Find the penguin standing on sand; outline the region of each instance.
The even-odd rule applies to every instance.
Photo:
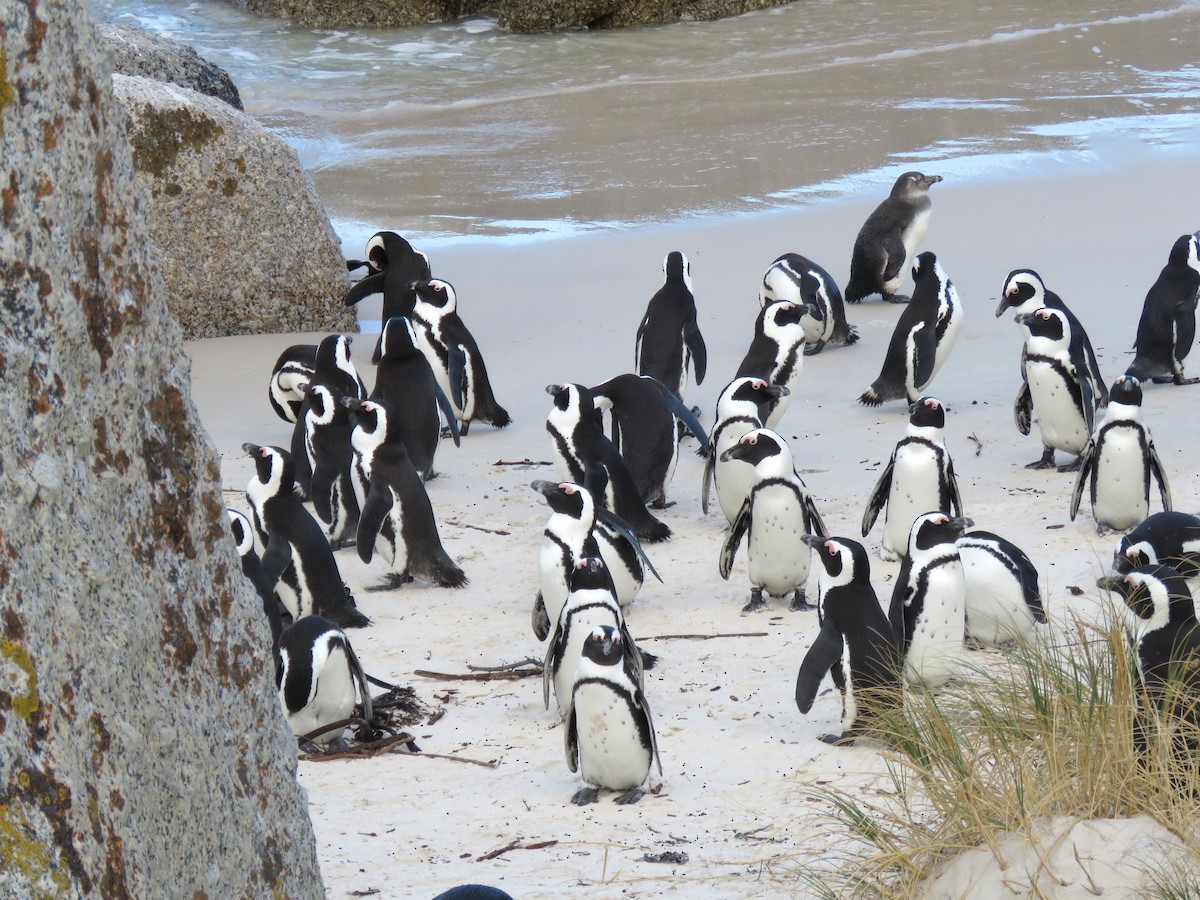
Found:
[[[776,259],[765,272],[760,289],[760,304],[765,307],[773,302],[782,300],[794,303],[799,309],[808,344],[804,351],[805,355],[816,355],[828,344],[846,346],[854,344],[859,338],[858,331],[847,323],[842,294],[832,276],[823,268],[800,254],[786,253]]]
[[[722,456],[728,459],[739,459],[754,466],[754,479],[750,491],[732,525],[721,549],[719,568],[722,577],[728,581],[737,550],[743,539],[747,539],[748,572],[752,586],[751,599],[741,612],[745,614],[766,609],[763,592],[780,598],[792,594],[791,611],[813,608],[806,602],[805,588],[810,566],[810,551],[801,539],[807,534],[826,535],[826,530],[807,487],[796,473],[790,447],[780,435],[768,429],[757,429],[746,434]]]
[[[461,423],[461,434],[466,435],[472,421],[479,420],[499,429],[512,423],[509,414],[496,400],[482,355],[474,338],[458,314],[456,293],[449,283],[435,278],[415,285],[417,301],[413,311],[413,324],[418,326],[417,332],[420,345],[444,393],[450,399],[455,410],[455,416]]]
[[[444,416],[456,447],[460,444],[457,420],[449,400],[437,381],[427,359],[419,347],[417,333],[407,317],[394,317],[385,321],[373,360],[377,367],[375,384],[369,399],[386,401],[393,407],[396,429],[407,449],[414,467],[424,480],[435,478],[434,460],[441,434],[439,409]]]
[[[1200,298],[1200,232],[1180,236],[1173,245],[1168,262],[1146,295],[1134,346],[1137,355],[1125,372],[1143,381],[1150,379],[1156,383],[1193,384],[1200,382],[1198,377],[1186,378],[1183,373],[1183,361],[1189,353],[1195,340],[1197,303]]]
[[[603,432],[600,415],[596,410],[591,393],[585,386],[577,384],[552,384],[545,388],[554,400],[546,421],[553,456],[559,475],[564,480],[584,483],[588,465],[594,465],[604,470],[607,482],[604,492],[593,492],[597,500],[627,523],[640,540],[653,543],[670,539],[671,529],[648,510],[628,468],[614,444]]]
[[[226,508],[230,523],[230,527],[240,559],[243,574],[254,586],[259,595],[269,619],[273,614],[275,622],[279,620],[279,601],[275,593],[274,585],[270,584],[262,568],[260,557],[255,548],[255,534],[254,527],[249,517],[237,510]]]
[[[1033,313],[1044,307],[1060,310],[1066,317],[1070,327],[1071,340],[1069,354],[1077,372],[1085,373],[1092,395],[1097,398],[1097,409],[1108,403],[1108,386],[1100,372],[1092,344],[1081,323],[1056,293],[1047,289],[1038,273],[1029,269],[1018,269],[1010,272],[1004,283],[1001,299],[995,314],[997,318],[1011,310],[1015,316],[1024,313]],[[1028,414],[1029,405],[1026,372],[1026,350],[1023,345],[1020,367],[1023,385],[1016,404],[1018,409],[1024,408]],[[1018,420],[1017,424],[1022,434],[1029,435],[1030,422]]]
[[[307,387],[326,385],[342,396],[362,398],[366,396],[365,387],[351,359],[350,352],[352,340],[348,334],[332,334],[323,338],[317,346],[314,357],[314,368]],[[307,449],[307,428],[305,417],[308,410],[307,392],[298,410],[290,446],[295,468],[295,482],[302,497],[308,499],[311,495],[312,471]]]
[[[913,520],[922,513],[933,510],[962,515],[962,503],[952,461],[944,442],[945,408],[935,397],[922,397],[910,407],[910,420],[905,437],[897,444],[889,461],[868,498],[862,522],[862,536],[866,537],[886,504],[886,513],[880,555],[884,560],[894,560],[906,554]]]
[[[917,247],[925,236],[932,208],[928,188],[942,180],[941,176],[927,176],[919,172],[906,172],[897,179],[888,198],[881,203],[866,220],[855,240],[850,268],[850,277],[844,292],[845,302],[857,302],[877,292],[887,302],[904,302],[907,298],[898,294],[907,266],[912,264]]]
[[[568,766],[572,772],[578,771],[587,786],[573,794],[572,804],[583,806],[597,801],[599,788],[621,791],[613,802],[624,805],[637,802],[644,793],[641,789],[653,764],[657,763],[660,776],[662,771],[650,709],[639,681],[639,677],[619,631],[610,626],[600,626],[593,629],[582,647],[564,730],[564,749]]]
[[[1157,481],[1164,510],[1172,509],[1169,486],[1153,441],[1141,415],[1142,390],[1138,379],[1128,374],[1117,379],[1110,391],[1110,399],[1104,417],[1081,454],[1081,462],[1071,500],[1070,514],[1073,522],[1077,514],[1085,485],[1089,486],[1091,506],[1099,534],[1127,530],[1144,520],[1148,514],[1151,476]]]
[[[671,251],[664,260],[665,283],[650,300],[637,331],[635,347],[635,370],[637,374],[653,376],[681,401],[687,385],[687,372],[689,364],[694,368],[696,384],[702,384],[706,371],[707,355],[705,343],[698,326],[696,307],[691,287],[690,264],[683,252]]]
[[[326,729],[351,718],[360,695],[364,706],[364,720],[369,722],[372,717],[370,696],[366,677],[345,633],[330,621],[320,616],[310,615],[299,620],[281,633],[276,651],[276,678],[278,692],[290,729],[299,738],[322,730],[311,739],[317,750],[341,743],[342,728]]]
[[[1122,576],[1139,566],[1162,564],[1171,566],[1186,578],[1200,579],[1200,517],[1176,511],[1166,511],[1151,515],[1120,539],[1114,555],[1112,567],[1114,573]]]
[[[388,558],[392,572],[381,588],[390,589],[416,578],[446,587],[464,587],[468,582],[467,577],[444,550],[424,482],[413,466],[406,449],[396,430],[390,405],[383,401],[345,400],[355,424],[351,443],[359,459],[357,465],[369,478],[369,487],[362,507],[357,535],[357,553],[364,563],[371,563],[378,545]]]
[[[1019,547],[991,532],[977,530],[966,533],[956,541],[965,581],[966,634],[969,639],[988,646],[1007,646],[1029,639],[1037,625],[1048,622],[1040,592],[1038,572],[1031,560]]]
[[[906,398],[911,404],[932,381],[949,356],[962,323],[963,309],[957,291],[931,251],[920,253],[913,269],[914,289],[912,299],[897,320],[879,376],[859,398],[859,402],[868,406],[877,406],[888,400]]]
[[[306,431],[305,445],[311,471],[311,495],[314,511],[326,526],[328,540],[335,550],[352,538],[357,529],[360,509],[352,481],[352,466],[354,453],[351,443],[352,424],[348,412],[341,402],[342,395],[333,388],[323,384],[311,384],[308,389],[304,423]]]
[[[803,321],[806,317],[806,308],[789,301],[772,301],[761,308],[756,320],[754,337],[736,373],[735,378],[747,377],[760,378],[771,384],[785,387],[788,391],[774,400],[767,413],[764,422],[766,427],[775,428],[790,404],[791,394],[795,389],[802,373],[806,335]]]
[[[702,451],[707,451],[708,437],[695,415],[656,378],[625,373],[590,389],[597,411],[612,413],[611,440],[622,456],[643,500],[649,508],[658,509],[667,507],[666,492],[676,469],[680,436],[677,421],[700,441]]]
[[[721,459],[725,452],[731,448],[748,432],[763,427],[774,402],[789,392],[785,386],[771,384],[764,379],[752,377],[739,377],[732,380],[719,395],[716,406],[716,423],[710,437],[710,448],[702,476],[701,503],[703,513],[708,514],[710,487],[715,480],[717,497],[722,511],[730,523],[734,521],[749,493],[754,475],[754,467],[749,463],[736,459]]]
[[[294,622],[313,614],[324,616],[341,627],[364,627],[371,622],[355,608],[354,600],[343,581],[331,548],[318,522],[305,508],[294,490],[294,463],[290,454],[279,448],[243,443],[243,450],[255,462],[255,475],[247,485],[246,496],[250,506],[266,584],[272,585]]]
[[[1071,353],[1072,341],[1069,318],[1060,310],[1044,307],[1033,313],[1020,313],[1014,319],[1025,328],[1025,381],[1017,396],[1014,406],[1014,418],[1023,434],[1029,434],[1033,415],[1036,410],[1044,450],[1041,459],[1025,466],[1032,469],[1055,468],[1054,455],[1057,449],[1078,456],[1074,463],[1060,467],[1058,471],[1076,471],[1082,463],[1081,453],[1091,437],[1099,400],[1093,390],[1090,377]]]
[[[963,647],[965,624],[965,578],[956,542],[973,523],[970,519],[959,517],[952,518],[941,512],[930,512],[917,517],[910,531],[909,547],[896,580],[889,609],[889,619],[895,632],[900,638],[904,661],[904,676],[909,683],[936,687],[948,680],[956,671]]]
[[[417,282],[427,282],[432,276],[427,255],[414,249],[406,239],[391,231],[382,231],[374,234],[366,244],[367,260],[348,260],[347,265],[351,271],[365,265],[369,273],[353,285],[343,300],[344,305],[351,306],[372,295],[382,292],[383,298],[381,321],[385,323],[394,316],[411,316],[417,299],[413,286]]]
[[[836,672],[834,679],[843,695],[842,733],[820,736],[820,740],[832,744],[850,744],[860,737],[869,736],[880,715],[900,705],[902,698],[900,640],[882,609],[870,579],[870,567],[865,547],[850,539],[805,535],[803,541],[817,555],[821,618],[820,631],[803,659],[797,678],[795,698],[800,712],[808,715],[826,673]]]

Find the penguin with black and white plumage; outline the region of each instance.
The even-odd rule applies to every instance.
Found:
[[[894,184],[889,196],[869,216],[859,231],[854,244],[850,268],[850,276],[844,291],[844,301],[854,303],[878,292],[886,302],[901,303],[908,299],[898,293],[907,267],[912,264],[918,246],[925,236],[932,208],[929,190],[931,186],[943,180],[941,176],[928,176],[916,171],[903,173]]]
[[[1038,571],[1025,552],[1007,540],[991,532],[976,529],[965,534],[956,541],[965,581],[966,636],[969,640],[988,646],[1012,646],[1031,639],[1038,625],[1048,621],[1039,585]]]
[[[1072,522],[1076,517],[1085,487],[1089,489],[1090,501],[1098,534],[1128,530],[1144,520],[1149,512],[1151,477],[1157,481],[1164,510],[1170,511],[1172,503],[1167,479],[1150,433],[1141,415],[1142,391],[1138,379],[1128,374],[1117,379],[1109,393],[1110,399],[1103,418],[1080,456],[1081,462],[1071,499],[1070,513]]]
[[[748,463],[737,459],[722,459],[723,454],[735,445],[745,434],[764,426],[775,401],[789,392],[787,388],[756,377],[739,377],[734,379],[721,391],[716,404],[715,424],[710,436],[710,449],[703,472],[701,490],[702,513],[708,514],[710,489],[715,480],[717,498],[722,512],[731,524],[735,520],[750,489],[754,475],[754,467]]]
[[[306,445],[307,435],[305,416],[308,410],[308,399],[307,390],[314,385],[325,385],[341,395],[348,397],[366,398],[366,389],[351,359],[351,336],[343,334],[333,334],[325,337],[318,343],[314,358],[314,367],[304,399],[299,407],[290,446],[295,465],[295,479],[298,491],[305,500],[311,497],[312,470]]]
[[[272,622],[273,637],[277,639],[281,627],[280,602],[276,595],[274,585],[270,584],[263,570],[260,557],[255,547],[255,529],[249,517],[241,511],[227,508],[226,511],[230,521],[230,527],[240,559],[243,574],[253,585],[263,604],[264,611]]]
[[[934,253],[927,251],[919,255],[913,268],[914,289],[912,299],[897,320],[879,376],[859,398],[859,402],[868,406],[877,406],[889,400],[905,399],[912,404],[933,380],[946,361],[956,341],[963,319],[963,307],[955,287],[942,268]]]
[[[246,490],[265,582],[272,586],[294,622],[313,614],[324,616],[340,627],[365,627],[370,620],[356,609],[353,597],[342,579],[334,554],[320,524],[304,507],[294,488],[294,464],[291,454],[280,448],[243,443],[243,451],[255,461],[255,474],[248,484]]]
[[[1155,383],[1194,384],[1200,381],[1200,377],[1186,378],[1183,373],[1183,362],[1192,348],[1196,332],[1196,311],[1200,293],[1200,232],[1180,236],[1174,243],[1166,265],[1146,295],[1134,345],[1136,356],[1125,372],[1144,382],[1149,379]]]
[[[928,512],[917,517],[911,527],[908,551],[902,563],[893,591],[888,616],[894,630],[899,637],[904,660],[904,677],[908,682],[933,688],[942,684],[956,673],[964,645],[966,584],[957,541],[974,522],[964,517],[951,517],[941,512]]]
[[[603,560],[598,557],[588,557],[579,560],[573,565],[567,598],[560,611],[548,645],[543,666],[543,697],[545,708],[549,708],[551,686],[560,711],[565,714],[570,703],[583,644],[597,626],[610,626],[619,633],[638,686],[643,688],[643,670],[653,667],[658,657],[642,653],[633,640],[612,587],[612,581]]]
[[[805,319],[811,320],[804,307],[788,301],[773,301],[762,307],[756,320],[754,338],[737,370],[735,378],[747,377],[760,378],[769,383],[785,387],[788,391],[776,398],[768,409],[764,422],[766,427],[775,428],[788,408],[793,393],[803,371],[804,350],[807,333],[803,323]]]
[[[807,486],[795,471],[792,453],[785,439],[773,430],[763,428],[750,431],[722,455],[726,459],[738,459],[754,466],[754,478],[750,491],[729,530],[720,552],[719,569],[722,578],[729,580],[738,547],[746,539],[748,574],[752,585],[751,598],[741,612],[746,614],[767,609],[763,593],[782,598],[792,595],[791,611],[812,609],[806,600],[805,588],[810,568],[810,551],[802,539],[806,534],[825,535],[826,529]]]
[[[377,550],[384,554],[392,571],[379,589],[393,589],[415,578],[445,587],[464,587],[469,579],[449,556],[442,545],[432,507],[423,480],[414,467],[394,425],[392,408],[384,401],[346,399],[345,403],[354,421],[352,440],[358,471],[370,480],[362,507],[357,535],[357,553],[364,563],[370,563]]]
[[[706,371],[708,351],[699,328],[688,259],[681,251],[671,251],[663,260],[665,283],[650,300],[638,328],[635,343],[635,370],[638,375],[647,375],[656,379],[682,402],[687,385],[689,363],[694,371],[696,385],[702,384]]]
[[[676,470],[680,437],[678,422],[700,442],[701,450],[707,451],[708,436],[695,415],[656,378],[626,372],[590,389],[595,409],[611,414],[611,440],[622,456],[645,504],[652,509],[661,509],[671,505],[666,498],[666,492]]]
[[[596,409],[590,390],[581,384],[550,384],[545,391],[554,399],[546,421],[554,463],[561,479],[585,484],[587,467],[593,464],[603,469],[607,478],[604,491],[594,494],[599,503],[624,520],[640,540],[653,543],[670,539],[671,529],[649,511],[622,456],[610,439],[604,434],[600,414]]]
[[[1153,514],[1119,539],[1112,563],[1112,573],[1123,576],[1139,566],[1159,564],[1170,565],[1187,579],[1200,580],[1200,517],[1177,511],[1166,511]]]
[[[1055,468],[1055,450],[1076,455],[1074,463],[1058,467],[1059,472],[1076,471],[1082,463],[1081,454],[1091,437],[1100,398],[1095,394],[1088,372],[1072,354],[1072,338],[1069,319],[1061,310],[1044,307],[1035,312],[1017,314],[1015,320],[1024,327],[1026,336],[1024,356],[1025,380],[1014,403],[1014,419],[1023,434],[1029,434],[1033,417],[1036,411],[1044,451],[1040,459],[1025,466],[1032,469]]]
[[[364,709],[360,722],[370,722],[372,716],[371,699],[366,677],[347,636],[335,624],[320,616],[309,614],[282,631],[276,650],[276,683],[281,703],[293,734],[302,739],[309,735],[315,750],[341,745],[343,728],[333,727],[340,723],[349,724],[361,696]]]
[[[1157,729],[1174,742],[1171,778],[1177,787],[1188,785],[1194,792],[1194,780],[1184,774],[1195,771],[1197,712],[1200,708],[1200,624],[1196,620],[1194,600],[1185,578],[1173,568],[1162,564],[1136,567],[1122,576],[1107,576],[1098,580],[1099,587],[1118,592],[1131,615],[1131,637],[1136,646],[1136,666],[1139,706],[1134,722],[1134,746],[1140,757],[1145,758]],[[1163,719],[1181,718],[1189,724],[1186,728],[1173,727]]]
[[[847,323],[842,294],[835,280],[825,269],[810,259],[795,253],[785,253],[776,259],[764,274],[759,294],[760,304],[765,307],[776,301],[789,301],[799,308],[800,319],[808,346],[804,350],[804,355],[816,355],[827,345],[848,346],[858,342],[858,331]]]
[[[944,442],[945,408],[935,397],[923,397],[910,406],[910,418],[905,437],[898,442],[887,465],[869,495],[862,522],[862,536],[866,538],[885,505],[886,510],[880,557],[891,562],[906,555],[912,521],[923,512],[939,510],[948,514],[963,515],[962,502],[952,460]]]
[[[414,284],[417,300],[412,313],[412,323],[416,326],[419,343],[444,393],[451,401],[462,435],[466,435],[472,422],[478,420],[499,429],[511,424],[511,416],[496,400],[484,360],[477,343],[458,313],[456,292],[451,284],[439,279],[432,279]]]
[[[448,424],[450,435],[456,446],[460,445],[457,420],[449,400],[439,384],[425,355],[421,350],[415,328],[407,317],[397,316],[385,321],[373,360],[376,365],[376,378],[369,399],[385,401],[392,406],[396,428],[419,475],[426,481],[435,478],[434,460],[441,436],[440,411]]]
[[[578,561],[598,557],[603,560],[619,604],[623,609],[630,604],[642,586],[646,569],[661,580],[629,526],[612,512],[596,504],[590,488],[571,482],[555,483],[539,479],[530,485],[546,499],[552,513],[545,527],[538,557],[538,576],[539,588],[532,614],[534,632],[539,640],[545,640],[556,621],[569,592],[570,581]]]
[[[287,347],[277,359],[272,369],[268,392],[268,398],[273,409],[282,420],[294,424],[299,416],[305,390],[312,379],[315,368],[316,344],[299,344]]]
[[[311,497],[314,511],[325,526],[327,537],[333,549],[337,550],[353,539],[357,529],[360,509],[352,481],[352,465],[354,453],[351,443],[352,424],[348,412],[342,403],[342,396],[335,388],[322,384],[312,384],[307,388],[304,421],[306,434],[305,447],[311,471]]]
[[[369,272],[351,287],[343,301],[344,305],[351,306],[370,296],[379,293],[383,295],[381,322],[385,323],[394,316],[411,316],[417,299],[413,283],[428,281],[432,276],[428,257],[416,249],[405,239],[393,231],[383,231],[373,234],[366,246],[366,260],[347,260],[347,268],[352,271],[365,265]]]
[[[842,696],[843,712],[841,733],[821,735],[819,739],[830,744],[845,745],[872,734],[880,716],[902,703],[901,661],[899,639],[881,606],[870,580],[870,565],[864,546],[847,538],[804,535],[803,542],[817,555],[821,626],[799,669],[795,697],[799,712],[808,715],[826,674],[830,673]]]
[[[997,318],[1009,310],[1015,315],[1035,312],[1042,307],[1056,309],[1065,315],[1069,324],[1071,338],[1069,354],[1077,372],[1085,373],[1092,395],[1097,398],[1097,409],[1108,403],[1108,385],[1101,374],[1092,344],[1083,325],[1057,294],[1047,288],[1039,274],[1032,269],[1018,269],[1008,273],[1002,289],[1002,295],[995,314]],[[1023,385],[1016,404],[1017,408],[1026,410],[1024,421],[1018,416],[1017,426],[1023,435],[1030,432],[1028,389],[1026,374],[1026,348],[1023,344],[1020,366]]]
[[[600,788],[622,792],[613,801],[623,805],[637,802],[645,793],[641,789],[656,762],[660,777],[662,770],[651,713],[634,664],[619,631],[611,626],[595,627],[584,642],[577,668],[564,730],[564,750],[569,769],[580,774],[586,785],[572,796],[572,804],[584,805],[596,802]]]

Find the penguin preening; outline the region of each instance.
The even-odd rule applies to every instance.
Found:
[[[808,258],[795,253],[786,253],[777,258],[764,274],[760,290],[760,304],[765,307],[776,301],[787,301],[796,305],[808,346],[804,350],[804,355],[817,355],[827,344],[846,346],[854,344],[859,338],[858,331],[847,323],[842,294],[836,282],[826,270]],[[739,375],[752,373],[739,371]]]
[[[919,255],[913,268],[914,289],[911,301],[901,313],[894,328],[879,376],[859,398],[860,404],[875,406],[892,399],[905,399],[913,403],[933,380],[949,356],[962,324],[963,308],[956,289],[931,251],[925,251]]]
[[[710,436],[710,446],[702,476],[701,495],[702,512],[708,514],[710,487],[715,480],[717,497],[722,512],[730,523],[734,521],[750,489],[754,470],[750,464],[736,459],[721,460],[722,455],[732,447],[748,432],[763,427],[775,401],[789,393],[785,386],[771,384],[764,379],[752,377],[739,377],[732,380],[720,393],[716,406],[716,421]]]
[[[817,557],[821,628],[804,658],[797,677],[795,699],[801,714],[809,713],[826,673],[836,673],[834,679],[843,695],[842,732],[819,737],[830,744],[849,744],[872,733],[880,717],[902,703],[900,638],[883,610],[870,580],[870,565],[864,546],[847,538],[807,535],[802,539]]]
[[[750,377],[762,379],[769,383],[786,388],[787,392],[774,399],[768,409],[764,422],[765,427],[775,428],[790,404],[791,395],[799,381],[803,368],[806,334],[802,321],[805,317],[805,308],[790,301],[772,301],[762,307],[756,320],[754,338],[735,374],[735,378]]]
[[[1140,566],[1159,564],[1169,565],[1186,578],[1193,579],[1200,578],[1200,517],[1176,511],[1165,511],[1151,515],[1120,539],[1113,558],[1112,571],[1121,576]]]
[[[748,573],[752,585],[751,600],[742,610],[744,614],[766,609],[764,592],[776,597],[792,595],[791,610],[811,609],[806,601],[805,588],[810,566],[810,551],[802,539],[807,534],[826,535],[826,529],[807,487],[795,471],[792,453],[786,441],[777,433],[768,429],[757,429],[748,433],[722,455],[723,460],[738,459],[754,466],[754,477],[750,491],[730,528],[720,553],[719,572],[728,581],[737,550],[743,539],[747,540]]]
[[[681,251],[670,251],[663,261],[665,283],[650,300],[637,332],[635,347],[635,370],[638,375],[648,375],[656,379],[681,401],[687,385],[687,370],[690,363],[694,370],[696,385],[701,384],[706,373],[707,359],[706,346],[698,325],[694,296],[691,287],[690,262]]]
[[[351,335],[333,334],[323,338],[317,346],[314,356],[314,368],[306,390],[315,385],[324,385],[331,388],[337,393],[345,397],[366,398],[366,389],[351,359]],[[307,500],[311,495],[312,470],[307,448],[307,426],[304,418],[308,410],[308,396],[306,392],[298,410],[290,446],[295,468],[295,482],[300,495]]]
[[[394,316],[411,316],[417,299],[413,284],[428,281],[432,276],[428,256],[414,249],[408,241],[395,232],[382,231],[374,234],[366,245],[367,259],[363,261],[351,260],[346,263],[351,271],[364,265],[368,266],[368,274],[352,286],[344,298],[344,305],[351,306],[376,293],[383,293],[381,322],[385,323]]]
[[[1174,243],[1167,263],[1146,295],[1134,345],[1136,356],[1125,372],[1144,382],[1149,378],[1156,383],[1193,384],[1200,382],[1198,377],[1186,378],[1183,373],[1183,362],[1189,353],[1195,340],[1197,303],[1200,298],[1200,232],[1180,236]]]
[[[1124,531],[1143,521],[1148,514],[1151,478],[1157,481],[1164,511],[1171,510],[1171,496],[1166,476],[1149,431],[1141,416],[1142,390],[1137,378],[1126,374],[1117,379],[1109,393],[1109,401],[1104,417],[1080,455],[1081,462],[1071,499],[1070,513],[1072,521],[1076,517],[1085,486],[1089,489],[1091,505],[1098,532]]]
[[[1040,591],[1038,572],[1031,560],[1019,547],[991,532],[977,530],[966,533],[956,541],[964,575],[965,589],[966,634],[969,639],[989,646],[1008,646],[1029,639],[1037,625],[1048,621]]]
[[[869,215],[855,239],[850,268],[850,277],[844,291],[845,302],[857,302],[877,292],[888,302],[904,302],[907,298],[897,293],[902,283],[906,267],[912,263],[916,249],[926,232],[932,207],[928,191],[931,186],[943,180],[941,176],[927,176],[919,172],[906,172],[896,180],[888,197]]]
[[[862,521],[862,536],[866,538],[885,505],[886,509],[880,555],[884,560],[894,560],[907,554],[911,524],[920,513],[933,510],[962,515],[962,502],[952,460],[946,448],[944,439],[945,407],[935,397],[923,397],[910,406],[910,420],[905,436],[897,445],[868,498]]]
[[[652,764],[656,763],[661,777],[662,771],[650,709],[633,662],[619,631],[610,626],[595,627],[583,644],[564,728],[564,750],[569,769],[580,774],[587,787],[580,789],[571,799],[575,805],[584,805],[597,801],[599,788],[621,791],[614,801],[619,804],[632,804],[644,795],[641,786],[646,780]]]
[[[360,696],[364,707],[363,719],[369,723],[372,717],[371,700],[366,677],[346,634],[331,622],[320,616],[309,614],[282,631],[276,651],[276,686],[289,726],[298,739],[311,735],[312,744],[323,747],[340,742],[341,729],[330,727],[350,719]]]

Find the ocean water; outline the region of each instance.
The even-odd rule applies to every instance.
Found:
[[[809,0],[713,23],[685,23],[635,30],[511,36],[483,17],[409,29],[317,31],[247,13],[226,2],[169,3],[162,0],[91,0],[96,18],[129,23],[182,40],[231,72],[248,111],[296,149],[347,248],[356,250],[374,230],[394,228],[427,249],[468,241],[514,242],[721,216],[737,216],[887,189],[901,171],[917,168],[955,178],[1051,177],[1059,171],[1141,164],[1162,156],[1200,158],[1200,0],[951,2],[944,0]]]

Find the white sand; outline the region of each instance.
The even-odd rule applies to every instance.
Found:
[[[739,615],[749,592],[743,552],[728,583],[716,571],[725,518],[700,512],[701,459],[684,454],[669,493],[677,504],[662,514],[676,537],[647,549],[666,584],[648,583],[628,613],[633,634],[662,661],[646,678],[665,772],[660,792],[629,808],[602,801],[581,810],[568,802],[580,783],[564,762],[558,713],[542,709],[540,681],[442,683],[413,676],[416,668],[453,673],[544,654],[528,623],[536,585],[536,552],[548,510],[529,482],[554,476],[552,467],[496,466],[498,460],[549,460],[544,385],[568,380],[592,385],[631,368],[637,322],[661,280],[661,258],[672,248],[688,253],[709,360],[708,378],[687,393],[710,425],[715,397],[733,373],[752,335],[758,282],[770,261],[785,250],[808,254],[845,283],[854,233],[880,196],[760,218],[516,247],[449,247],[430,254],[434,273],[457,285],[461,313],[483,349],[498,397],[516,421],[504,432],[476,425],[459,450],[443,442],[430,492],[446,548],[472,579],[464,591],[413,584],[393,593],[369,593],[384,570],[362,566],[353,549],[338,552],[339,565],[374,626],[349,634],[369,674],[415,686],[424,701],[447,708],[440,722],[415,730],[422,750],[496,762],[497,768],[395,755],[364,761],[301,763],[329,896],[427,897],[467,880],[494,884],[519,897],[550,896],[583,884],[589,896],[758,897],[805,891],[788,877],[792,859],[819,854],[842,837],[805,818],[822,807],[804,792],[814,785],[868,790],[881,762],[873,749],[827,747],[815,737],[837,727],[841,704],[827,689],[806,718],[793,706],[795,672],[816,631],[815,612]],[[1198,228],[1194,165],[1167,165],[1019,183],[938,186],[926,241],[958,288],[968,316],[956,348],[930,390],[949,406],[946,434],[969,517],[1021,545],[1039,567],[1048,610],[1058,620],[1071,610],[1098,615],[1095,578],[1107,568],[1115,540],[1098,538],[1089,512],[1068,520],[1072,475],[1022,469],[1041,454],[1037,433],[1023,438],[1011,423],[1021,337],[1010,316],[993,318],[1003,279],[1012,268],[1034,267],[1085,323],[1109,382],[1125,370],[1143,299],[1178,235]],[[865,498],[906,425],[905,406],[897,401],[871,411],[853,401],[876,376],[899,308],[871,301],[848,309],[863,340],[807,360],[802,383],[781,426],[831,531],[857,539]],[[270,367],[283,346],[320,336],[275,335],[194,342],[194,393],[202,418],[222,453],[227,502],[238,506],[252,467],[239,450],[242,441],[287,445],[291,428],[274,416],[265,396]],[[1193,441],[1200,387],[1149,386],[1144,404],[1179,510],[1197,509]],[[879,524],[868,539],[876,588],[886,605],[897,566],[878,561]],[[558,843],[477,863],[477,857],[516,841]],[[642,863],[644,852],[686,851],[687,865]],[[370,336],[355,340],[355,360],[370,385]],[[766,636],[660,640],[655,635],[765,632]]]

